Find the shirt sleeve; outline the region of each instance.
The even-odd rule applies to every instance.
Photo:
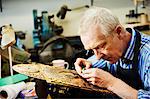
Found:
[[[138,99],[150,99],[150,66],[146,66],[146,69],[144,73],[144,82],[143,80],[144,84],[144,90],[142,89],[138,90]]]
[[[139,91],[138,89],[138,99],[150,99],[150,91],[148,91],[140,89]]]
[[[97,60],[95,55],[92,56],[87,59],[88,60],[92,62],[92,67],[97,68],[104,68],[105,67],[107,62],[104,60],[103,59]],[[93,60],[94,60],[94,61],[93,62]]]
[[[144,88],[139,90],[138,91],[138,99],[150,99],[150,50],[149,52],[150,48],[149,45],[145,45],[142,50],[143,53],[141,53],[141,58],[140,63],[141,67],[139,69],[141,73],[141,77],[144,85]]]

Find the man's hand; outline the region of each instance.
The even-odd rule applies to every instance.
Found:
[[[112,85],[115,81],[116,78],[109,73],[101,69],[95,68],[89,68],[91,69],[84,70],[82,74],[82,77],[86,79],[88,81],[94,85],[105,88],[108,88],[109,86],[113,86]]]
[[[77,58],[76,62],[74,63],[75,67],[76,70],[78,74],[82,76],[82,70],[83,68],[88,69],[93,65],[88,61],[85,59],[81,58]]]
[[[101,87],[106,88],[111,91],[115,93],[122,98],[131,99],[137,99],[137,95],[138,91],[134,89],[121,80],[113,76],[109,73],[101,69],[95,68],[90,68],[88,69],[83,71],[82,73],[82,77],[86,79],[88,81],[94,85]]]

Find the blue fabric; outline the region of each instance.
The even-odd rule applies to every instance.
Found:
[[[142,82],[144,85],[144,89],[139,89],[138,92],[138,98],[150,99],[150,36],[146,35],[142,33],[140,33],[141,35],[141,43],[140,52],[138,56],[137,56],[139,61],[138,66],[138,71],[140,75]],[[132,68],[132,64],[127,64],[122,61],[122,59],[117,60],[120,61],[115,63],[116,64],[109,64],[109,62],[102,59],[96,62],[92,63],[93,67],[98,68],[102,68],[106,66],[107,63],[108,68],[110,72],[110,73],[114,73],[116,70],[118,62],[119,64],[120,62],[120,66],[125,69],[130,69]],[[125,59],[132,60],[134,55],[133,48],[134,50],[135,45],[136,33],[134,29],[132,29],[132,37],[128,45],[128,48],[125,53],[123,57]],[[88,59],[89,60],[96,58],[94,54],[93,56]]]

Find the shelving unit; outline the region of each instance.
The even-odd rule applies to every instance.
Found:
[[[2,0],[0,0],[0,7],[2,13]]]

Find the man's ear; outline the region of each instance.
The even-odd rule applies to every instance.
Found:
[[[117,27],[116,25],[115,32],[116,33],[117,33],[118,38],[122,39],[121,38],[122,27],[119,25]]]
[[[120,35],[120,34],[122,30],[121,26],[118,25],[115,30],[118,35]]]

